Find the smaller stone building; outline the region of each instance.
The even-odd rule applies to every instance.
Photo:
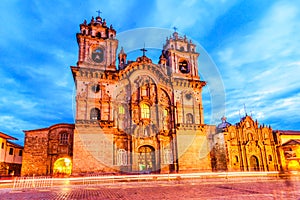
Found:
[[[279,168],[279,164],[276,150],[276,146],[271,127],[260,125],[249,116],[244,116],[238,124],[232,125],[223,118],[223,122],[217,126],[217,133],[211,138],[213,139],[212,144],[213,144],[212,151],[213,156],[212,163],[212,168],[215,170],[242,171],[277,171]]]
[[[276,137],[276,142],[278,146],[278,155],[280,162],[280,170],[283,171],[300,171],[300,131],[286,131],[278,130],[273,132]]]
[[[17,138],[15,138],[4,133],[0,132],[0,146],[1,144],[0,151],[0,176],[19,175],[20,175],[21,169],[23,150],[23,146],[21,146],[10,141],[11,140],[17,140]]]
[[[23,157],[23,163],[21,173],[22,176],[40,175],[70,175],[72,172],[73,141],[74,124],[58,124],[45,128],[33,130],[24,131],[25,135],[25,141]]]

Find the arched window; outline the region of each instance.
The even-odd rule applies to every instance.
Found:
[[[93,120],[100,120],[100,110],[97,108],[92,108],[90,114],[90,119]]]
[[[185,60],[183,60],[178,63],[179,67],[179,70],[183,73],[189,73],[189,71],[188,62]]]
[[[150,109],[149,105],[148,105],[144,103],[142,104],[141,105],[141,118],[145,119],[149,119],[150,117]]]
[[[101,32],[98,32],[97,35],[98,38],[101,38]]]
[[[117,165],[120,166],[126,166],[127,164],[127,152],[123,149],[119,149],[117,153]]]
[[[164,164],[172,164],[173,162],[173,158],[172,151],[169,149],[164,149]]]
[[[65,132],[61,133],[60,132],[59,139],[59,143],[60,145],[64,145],[68,144],[69,136],[69,134]]]
[[[186,123],[188,124],[192,124],[193,122],[193,115],[191,113],[187,113],[189,114],[186,114]]]
[[[235,162],[238,163],[239,161],[239,160],[238,156],[235,156]]]

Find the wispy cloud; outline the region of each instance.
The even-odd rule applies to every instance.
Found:
[[[298,36],[300,33],[300,14],[298,9],[300,5],[298,2],[291,2],[281,1],[274,4],[266,13],[262,18],[246,26],[245,30],[239,33],[239,35],[235,35],[228,39],[226,45],[221,47],[216,56],[218,65],[223,73],[225,86],[227,90],[227,113],[232,116],[232,119],[237,120],[238,116],[237,111],[245,104],[253,109],[254,117],[275,124],[273,119],[280,115],[285,117],[281,120],[281,126],[287,126],[293,122],[295,128],[300,128],[297,123],[300,116],[298,112],[299,108],[298,102],[300,101],[299,95],[300,89],[298,74],[300,73],[299,62],[300,54],[297,49],[300,45],[300,39]],[[287,116],[283,112],[287,112],[291,115]]]

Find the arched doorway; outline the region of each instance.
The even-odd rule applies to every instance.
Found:
[[[53,167],[53,175],[70,175],[72,171],[72,163],[70,159],[68,158],[60,158],[56,160]]]
[[[253,155],[250,157],[250,171],[259,171],[259,161],[257,157]]]
[[[148,172],[155,171],[155,151],[153,147],[149,146],[141,146],[138,150],[138,161],[139,171],[144,171]]]

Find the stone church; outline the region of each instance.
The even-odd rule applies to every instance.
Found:
[[[79,47],[79,53],[77,65],[71,67],[76,87],[76,117],[74,137],[73,162],[73,173],[92,172],[168,172],[210,170],[210,160],[207,142],[207,126],[204,125],[202,99],[201,95],[205,82],[200,80],[198,73],[198,55],[195,45],[185,37],[180,37],[176,31],[167,39],[157,64],[153,63],[151,59],[146,56],[146,49],[142,49],[141,56],[134,61],[129,61],[123,47],[117,55],[118,43],[115,31],[112,26],[108,27],[103,19],[99,16],[89,22],[85,22],[80,25],[80,32],[76,34]],[[118,59],[118,66],[115,64]]]
[[[147,57],[145,48],[141,49],[141,56],[132,61],[127,60],[127,54],[123,48],[118,52],[119,43],[116,37],[116,32],[112,26],[107,26],[106,21],[99,16],[89,22],[85,21],[80,25],[80,32],[76,34],[79,49],[77,66],[70,66],[76,87],[76,108],[75,125],[67,124],[59,124],[40,130],[45,134],[38,134],[39,130],[25,131],[25,143],[24,160],[22,174],[53,174],[59,172],[76,175],[86,173],[101,173],[105,172],[124,173],[161,173],[195,171],[211,171],[210,154],[207,137],[209,130],[215,128],[204,124],[202,97],[202,88],[207,84],[198,76],[198,55],[196,45],[185,37],[180,36],[176,31],[166,40],[157,64]],[[45,149],[41,152],[37,152],[37,147],[29,145],[31,140],[41,140],[35,145],[42,145]],[[40,156],[40,165],[36,163],[33,155]]]
[[[280,165],[278,157],[276,139],[270,126],[259,125],[258,121],[254,121],[251,117],[247,115],[234,125],[228,123],[224,117],[222,119],[222,123],[217,126],[216,132],[213,136],[211,152],[212,162],[212,170],[215,171],[221,170],[232,171],[277,171],[280,169]]]

